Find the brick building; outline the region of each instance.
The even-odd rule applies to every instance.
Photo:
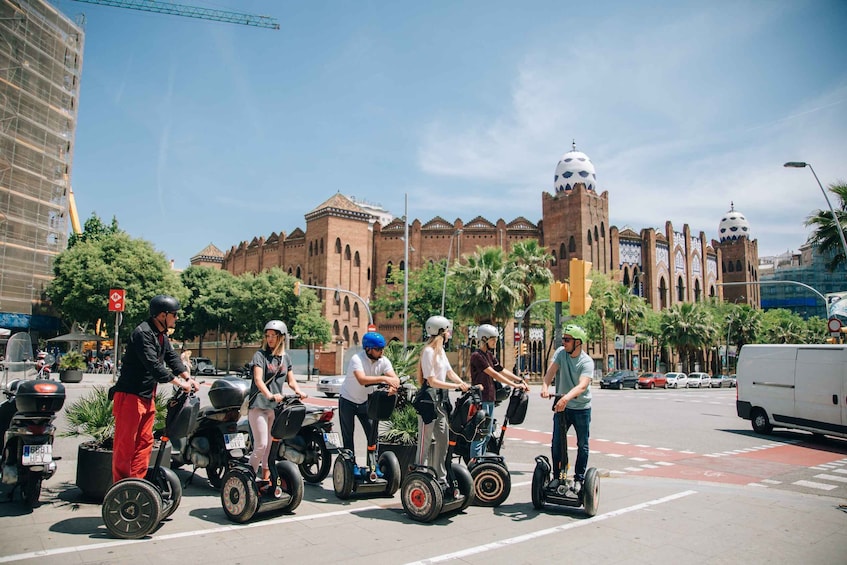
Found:
[[[705,233],[692,233],[687,223],[679,230],[668,220],[663,229],[620,229],[609,224],[609,193],[597,191],[595,169],[589,158],[574,147],[557,162],[552,193],[542,192],[542,218],[537,224],[523,217],[493,221],[479,216],[465,223],[460,218],[451,222],[439,216],[425,222],[414,218],[409,225],[409,266],[405,265],[405,222],[372,204],[363,203],[338,193],[305,214],[306,229],[295,228],[290,234],[282,232],[240,243],[219,257],[208,247],[192,260],[192,264],[218,264],[235,275],[278,267],[310,285],[347,289],[365,298],[371,298],[393,269],[418,269],[427,262],[473,253],[478,246],[499,246],[508,252],[517,241],[536,239],[555,257],[550,266],[557,281],[569,278],[569,258],[591,260],[594,269],[606,273],[646,299],[656,311],[681,302],[693,302],[724,295],[718,282],[757,280],[757,241],[749,239],[749,226],[743,216],[731,209],[720,223],[721,241],[708,242]],[[369,322],[365,307],[345,293],[338,299],[323,300],[325,317],[332,323],[333,333],[350,346],[357,346]],[[376,322],[386,337],[402,337],[402,320],[377,317]],[[727,288],[727,296],[759,306],[759,293]]]

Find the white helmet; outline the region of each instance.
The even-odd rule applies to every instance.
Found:
[[[452,322],[443,316],[436,315],[430,317],[425,324],[426,333],[428,337],[439,335],[444,332],[452,330]]]
[[[488,324],[481,324],[477,329],[477,339],[482,340],[487,339],[493,337],[499,337],[499,333],[497,329],[492,325]]]
[[[283,335],[287,335],[287,327],[285,323],[279,320],[271,320],[265,325],[264,330],[265,332],[269,329],[274,330]]]

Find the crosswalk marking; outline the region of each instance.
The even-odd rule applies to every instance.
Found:
[[[827,480],[844,483],[847,483],[847,477],[842,477],[833,475],[825,474],[818,474],[813,478]]]
[[[792,483],[794,485],[821,490],[829,491],[837,488],[837,485],[833,485],[815,482],[804,480],[799,480]]]

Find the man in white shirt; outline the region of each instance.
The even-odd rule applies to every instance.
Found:
[[[374,423],[367,417],[367,408],[368,398],[373,389],[370,387],[383,383],[389,386],[389,392],[394,393],[399,387],[400,383],[391,363],[383,354],[386,340],[379,332],[367,332],[362,339],[363,351],[353,356],[349,362],[345,379],[340,390],[339,407],[339,418],[343,447],[350,450],[355,456],[354,443],[354,417],[358,417],[367,438]]]

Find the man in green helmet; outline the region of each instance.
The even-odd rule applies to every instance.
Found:
[[[587,340],[587,335],[584,329],[571,323],[563,328],[562,347],[558,349],[551,364],[544,377],[541,392],[541,398],[550,398],[549,386],[556,377],[555,401],[553,406],[554,420],[551,451],[553,467],[553,482],[551,486],[556,486],[567,478],[567,469],[562,467],[562,449],[568,429],[573,425],[577,436],[577,455],[574,473],[574,479],[580,487],[585,477],[589,453],[589,432],[591,416],[591,397],[590,386],[594,371],[594,363],[590,356],[582,350],[582,346]],[[564,412],[564,419],[558,416],[560,412]]]

